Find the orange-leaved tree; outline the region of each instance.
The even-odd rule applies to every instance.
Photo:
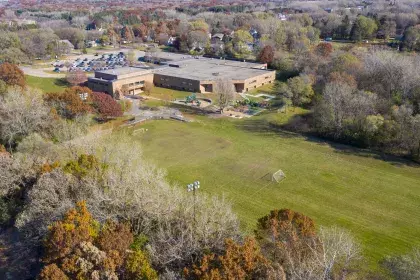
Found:
[[[56,110],[58,114],[65,118],[72,119],[78,116],[85,115],[93,111],[92,107],[90,106],[91,96],[92,92],[89,88],[85,87],[74,86],[65,90],[65,91],[61,93],[57,92],[51,93],[46,93],[45,98],[46,102]]]
[[[120,223],[108,220],[101,226],[92,216],[88,210],[85,201],[77,203],[76,208],[68,210],[63,219],[54,223],[50,227],[45,243],[45,254],[42,260],[45,265],[41,271],[38,278],[44,280],[51,279],[157,279],[157,273],[151,266],[147,255],[138,248],[129,249],[134,240],[130,225],[126,223]]]
[[[26,85],[24,74],[22,70],[17,66],[14,64],[9,63],[5,62],[0,64],[0,80],[2,80],[9,86],[16,86],[25,87]]]
[[[76,208],[69,210],[65,215],[63,220],[55,222],[54,224],[50,226],[47,238],[45,244],[45,253],[44,262],[53,262],[69,255],[77,245],[84,241],[87,242],[92,242],[97,235],[99,230],[99,225],[92,217],[88,210],[84,201],[77,203]]]
[[[313,220],[301,213],[288,209],[282,209],[280,210],[273,210],[267,215],[258,220],[257,227],[255,234],[265,256],[275,263],[279,264],[284,267],[286,273],[293,274],[299,265],[308,263],[314,255],[314,250],[319,250],[319,241],[316,232],[315,224]]]
[[[255,239],[247,237],[242,245],[230,239],[225,240],[225,252],[221,254],[209,254],[204,256],[198,265],[193,265],[193,268],[184,268],[184,276],[188,279],[203,279],[207,280],[238,279],[283,279],[283,274],[281,270],[275,270],[267,259],[262,254],[259,246]]]

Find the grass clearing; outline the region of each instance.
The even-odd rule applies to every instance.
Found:
[[[262,94],[271,94],[275,92],[276,83],[278,83],[278,81],[274,81],[276,82],[270,84],[266,84],[256,89],[250,90],[247,94],[255,95]]]
[[[141,102],[140,106],[146,106],[151,108],[156,107],[164,106],[167,105],[167,102],[160,100],[152,99],[148,99]]]
[[[167,101],[173,101],[176,99],[184,99],[188,96],[192,95],[194,93],[190,92],[183,91],[171,89],[159,87],[154,86],[151,91],[150,95],[149,96],[161,99]],[[196,97],[203,98],[210,97],[211,99],[211,95],[206,96],[205,94],[196,93]],[[148,95],[144,96],[147,97],[147,96]]]
[[[67,82],[62,78],[44,78],[26,75],[25,74],[25,79],[28,86],[39,89],[45,93],[50,92],[62,92],[69,86]]]
[[[199,179],[202,184],[201,192],[217,195],[223,195],[233,202],[234,208],[241,220],[245,231],[251,232],[258,218],[268,213],[271,209],[290,208],[312,217],[318,225],[335,225],[349,229],[362,245],[369,263],[373,266],[386,255],[406,252],[416,245],[420,245],[420,211],[420,167],[413,165],[396,158],[386,160],[378,159],[380,156],[346,146],[322,142],[317,139],[310,139],[291,133],[271,129],[268,122],[285,123],[293,114],[305,111],[290,111],[286,114],[264,113],[251,119],[237,120],[228,118],[212,119],[202,116],[195,116],[196,122],[184,123],[173,121],[151,121],[141,125],[149,129],[147,133],[133,136],[133,143],[142,145],[146,157],[168,171],[168,178],[182,187],[189,183]],[[277,169],[283,169],[287,178],[280,183],[273,183],[268,179]]]

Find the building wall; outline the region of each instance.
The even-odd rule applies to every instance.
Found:
[[[195,92],[201,92],[200,89],[200,81],[196,80],[182,78],[165,75],[157,73],[155,73],[154,76],[154,83],[156,86],[175,89],[180,90]]]
[[[232,81],[235,87],[235,90],[240,93],[249,91],[255,88],[257,88],[266,84],[271,83],[275,80],[276,76],[276,72],[274,71],[264,71],[264,73],[245,80],[234,80]],[[217,82],[214,80],[210,80],[206,81],[201,81],[200,86],[200,93],[204,93],[211,92],[213,91],[214,85]]]
[[[94,91],[105,92],[111,95],[116,98],[119,98],[123,91],[126,90],[128,91],[128,94],[137,94],[142,92],[144,88],[144,83],[148,82],[153,83],[153,73],[142,75],[128,78],[116,80],[110,80],[112,81],[97,79],[88,79],[88,87]],[[126,88],[123,87],[126,86]]]
[[[124,90],[128,90],[130,94],[137,94],[142,92],[144,88],[144,83],[147,82],[154,83],[157,87],[162,87],[193,92],[204,93],[212,92],[216,81],[215,80],[201,81],[190,79],[176,77],[168,75],[164,75],[159,73],[150,73],[136,76],[130,74],[128,78],[118,79],[108,81],[100,79],[89,79],[88,86],[94,91],[98,91],[105,92],[119,99],[118,91],[121,95]],[[233,80],[234,85],[237,92],[246,92],[272,82],[275,80],[275,71],[265,71],[261,74],[245,80]],[[105,76],[101,76],[103,79],[112,77]],[[123,88],[125,84],[127,88]]]
[[[266,84],[273,83],[276,77],[276,72],[274,71],[268,71],[270,72],[265,72],[265,73],[246,80],[245,79],[244,86],[244,91],[246,92],[251,90],[262,86]]]
[[[112,82],[106,80],[88,79],[88,86],[92,91],[99,92],[104,92],[113,96],[112,83]]]
[[[126,89],[128,89],[130,95],[135,94],[137,94],[143,92],[144,88],[144,83],[148,82],[153,83],[153,74],[151,73],[149,74],[142,75],[140,76],[136,76],[124,79],[120,79],[115,81],[113,81],[113,91],[114,93],[118,92],[122,93],[124,90],[124,86],[126,86],[125,90]]]

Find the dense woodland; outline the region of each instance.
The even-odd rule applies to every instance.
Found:
[[[59,40],[69,40],[77,51],[85,52],[89,41],[96,41],[104,47],[125,45],[144,49],[151,54],[161,49],[143,44],[157,43],[169,51],[262,62],[279,71],[275,89],[276,99],[270,105],[273,109],[292,110],[296,107],[305,107],[309,113],[296,116],[282,128],[420,161],[420,54],[420,5],[417,1],[333,2],[311,2],[290,1],[283,3],[179,6],[175,9],[128,9],[59,11],[38,9],[3,10],[0,34],[0,247],[1,268],[12,279],[306,279],[420,279],[420,254],[418,249],[401,256],[385,256],[376,270],[367,266],[360,247],[350,232],[334,227],[317,227],[311,218],[289,209],[274,210],[258,220],[255,234],[247,235],[241,232],[238,218],[224,198],[197,196],[198,214],[191,209],[192,198],[167,181],[166,174],[145,159],[140,148],[131,146],[128,137],[116,137],[103,130],[97,137],[87,133],[92,125],[122,116],[125,106],[107,95],[76,85],[60,93],[42,93],[27,86],[23,73],[16,65],[59,56],[69,51]],[[89,92],[88,100],[81,100],[79,93]],[[20,24],[22,19],[33,19],[36,23]],[[211,35],[224,34],[222,40],[214,40]]]

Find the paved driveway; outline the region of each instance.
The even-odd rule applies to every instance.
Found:
[[[65,74],[59,73],[48,73],[44,71],[46,70],[53,70],[53,68],[52,66],[48,68],[33,68],[29,66],[20,66],[20,69],[27,75],[38,77],[47,78],[61,78],[65,77]]]

